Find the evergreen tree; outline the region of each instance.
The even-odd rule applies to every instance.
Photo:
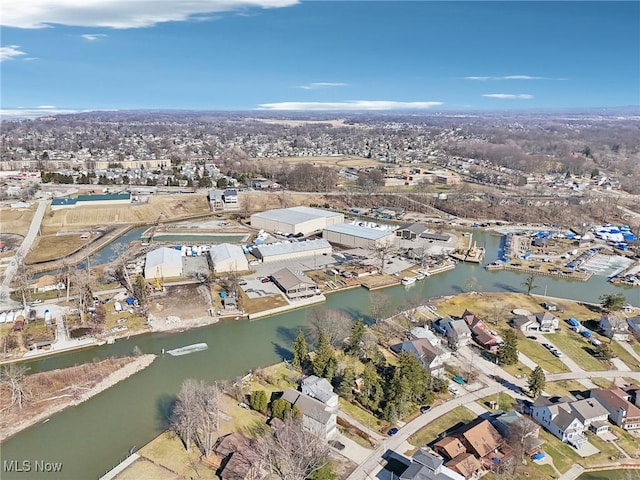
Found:
[[[345,349],[345,352],[351,355],[360,356],[362,350],[361,345],[365,332],[365,327],[362,318],[358,318],[354,324],[352,328],[351,334],[347,345]]]
[[[498,360],[501,365],[512,365],[517,363],[518,359],[517,338],[513,330],[507,330],[503,336],[503,342],[500,346],[498,350]]]
[[[293,349],[293,354],[292,363],[293,367],[299,370],[304,370],[308,364],[308,348],[306,340],[303,331],[300,329],[297,336],[292,345]]]
[[[372,363],[367,363],[361,377],[362,383],[357,398],[358,402],[365,407],[373,411],[378,410],[382,399],[384,395],[381,379],[375,367]]]
[[[353,387],[355,386],[356,378],[356,373],[354,369],[350,367],[344,369],[339,383],[337,388],[336,393],[346,399],[351,400],[353,397]]]
[[[273,401],[271,407],[271,411],[272,417],[277,418],[283,420],[291,414],[292,409],[291,404],[287,401],[281,398],[280,398]]]
[[[430,374],[424,367],[420,360],[410,353],[404,352],[399,356],[398,363],[394,376],[397,375],[410,386],[406,400],[416,403],[423,403],[429,391],[430,379]]]
[[[321,329],[318,344],[312,364],[312,368],[313,374],[331,380],[335,373],[337,366],[337,362],[334,350],[329,341],[328,335],[325,329]]]
[[[250,400],[250,405],[252,409],[257,411],[261,413],[265,413],[267,409],[268,403],[267,393],[263,390],[257,390],[252,393]]]
[[[545,386],[546,380],[545,375],[540,366],[536,366],[529,378],[528,384],[528,388],[531,395],[534,398],[538,397],[543,390]]]

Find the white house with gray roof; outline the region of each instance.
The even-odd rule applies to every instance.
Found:
[[[303,427],[307,430],[326,440],[330,439],[337,434],[337,416],[335,410],[320,401],[294,389],[290,388],[283,393],[282,398],[299,409],[302,415]]]
[[[312,375],[303,379],[300,386],[303,393],[320,401],[331,408],[338,408],[338,396],[334,391],[332,386],[327,379]]]

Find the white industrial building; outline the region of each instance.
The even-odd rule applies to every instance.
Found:
[[[251,215],[251,224],[254,228],[261,229],[271,232],[281,232],[285,234],[291,233],[296,234],[301,233],[305,235],[321,230],[325,227],[345,222],[343,214],[321,209],[300,206],[290,208],[271,210]]]
[[[183,269],[183,261],[181,251],[171,248],[165,247],[161,247],[146,254],[146,258],[144,272],[145,279],[166,278],[177,277],[182,275]]]
[[[270,244],[265,244],[253,247],[251,253],[257,258],[265,263],[306,257],[312,257],[316,255],[328,255],[332,253],[332,247],[325,239],[317,239],[298,242],[282,242]]]
[[[395,236],[393,231],[370,228],[352,224],[344,223],[326,227],[323,231],[323,238],[333,244],[354,248],[373,249],[381,246],[385,244],[393,244]]]
[[[212,246],[209,252],[211,261],[215,272],[217,273],[232,272],[239,272],[249,270],[248,262],[241,246],[224,243],[222,244]]]

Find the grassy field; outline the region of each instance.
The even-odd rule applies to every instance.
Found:
[[[518,341],[518,350],[530,359],[537,363],[541,368],[550,373],[557,373],[568,372],[569,368],[559,359],[554,356],[537,341],[524,338],[520,338]]]
[[[566,355],[576,362],[579,366],[585,370],[589,371],[608,370],[609,368],[605,363],[591,355],[588,350],[590,346],[584,339],[577,334],[565,328],[561,333],[549,334],[545,335],[547,339]]]
[[[339,169],[349,167],[377,167],[381,164],[378,161],[357,156],[347,155],[338,156],[296,157],[256,158],[251,159],[257,164],[277,166],[291,166],[301,164],[310,164],[316,166],[324,166]]]
[[[514,405],[517,403],[513,397],[504,392],[499,392],[498,397],[498,405],[497,410],[510,411],[514,409]],[[492,395],[476,400],[480,405],[490,410],[491,410],[489,406],[491,403],[496,401],[496,395]]]
[[[610,431],[618,437],[617,444],[631,456],[636,457],[640,456],[640,443],[637,438],[636,438],[628,432],[621,428],[617,426],[610,424]]]
[[[497,324],[500,328],[506,327],[508,319],[512,317],[512,310],[518,308],[528,310],[533,313],[542,310],[535,298],[524,294],[516,293],[483,293],[479,295],[462,294],[448,299],[437,305],[439,315],[447,315],[460,317],[466,308],[486,321],[489,325],[493,325]]]
[[[30,208],[24,209],[0,209],[0,232],[5,233],[11,233],[24,236],[27,234],[33,217],[37,209],[37,204],[33,204]]]
[[[362,424],[375,431],[380,432],[387,424],[381,421],[372,414],[356,405],[350,403],[342,397],[339,397],[339,406],[342,411]]]
[[[89,241],[81,240],[79,235],[45,235],[37,237],[25,260],[29,264],[58,259],[68,255],[77,250]]]
[[[433,441],[443,432],[451,428],[459,423],[466,423],[476,418],[476,415],[468,409],[462,406],[458,407],[422,428],[408,439],[409,443],[417,447],[421,447]]]
[[[259,298],[251,299],[242,292],[241,294],[244,311],[248,314],[264,311],[265,310],[287,305],[287,302],[283,296],[279,294],[264,296]]]
[[[564,396],[569,394],[573,391],[574,392],[581,392],[586,390],[586,387],[577,381],[575,380],[565,380],[563,381],[551,382],[547,382],[545,386],[544,391],[551,396]]]
[[[210,212],[206,196],[197,194],[155,196],[150,198],[147,204],[108,205],[84,206],[53,211],[49,210],[43,221],[43,225],[48,228],[59,229],[67,227],[79,228],[100,225],[129,224],[148,224],[155,223],[160,217],[163,222],[187,216],[206,214]]]
[[[531,369],[518,361],[515,365],[503,365],[500,367],[508,373],[518,378],[527,377],[532,373],[532,369]]]
[[[609,345],[616,356],[618,358],[621,360],[634,371],[640,371],[640,363],[627,351],[617,342],[614,341]]]

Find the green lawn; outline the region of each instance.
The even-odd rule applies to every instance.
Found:
[[[545,442],[542,447],[544,451],[552,457],[556,468],[562,473],[564,473],[572,467],[576,463],[581,463],[582,457],[580,457],[574,449],[557,438],[548,432],[541,428],[539,436]]]
[[[511,365],[503,365],[500,367],[508,373],[518,378],[527,377],[532,373],[531,369],[520,362],[515,363],[517,364]]]
[[[611,424],[610,428],[613,434],[614,434],[618,437],[617,444],[631,456],[640,456],[640,442],[628,432],[621,428],[617,426]]]
[[[609,388],[614,385],[614,380],[609,378],[592,377],[590,380],[599,387],[602,388]]]
[[[559,359],[554,356],[537,341],[524,338],[525,339],[520,338],[518,341],[518,350],[546,371],[550,373],[559,373],[568,372],[569,368]]]
[[[570,395],[570,391],[585,391],[586,387],[577,381],[575,380],[564,380],[566,381],[547,382],[545,386],[544,391],[551,396],[563,396]]]
[[[568,330],[554,334],[547,334],[546,338],[558,348],[562,352],[569,357],[585,370],[590,371],[596,371],[609,370],[609,367],[603,362],[594,357],[588,352],[589,344],[581,337],[577,334]]]
[[[409,443],[417,447],[421,447],[433,441],[443,432],[451,428],[459,423],[466,423],[476,418],[476,414],[462,406],[460,406],[425,426],[409,438]]]
[[[363,425],[375,431],[380,432],[383,426],[379,419],[369,412],[358,406],[349,402],[343,398],[339,396],[339,406],[342,411],[349,416],[352,417]]]
[[[636,342],[634,342],[632,346],[636,353],[640,355],[640,343]]]
[[[492,395],[482,398],[477,401],[480,405],[488,409],[491,402],[495,402],[497,397],[498,405],[498,410],[509,411],[513,410],[513,405],[517,403],[513,397],[504,392],[499,392],[498,396]]]
[[[640,371],[640,363],[626,350],[617,342],[613,341],[610,346],[615,355],[634,371]]]

